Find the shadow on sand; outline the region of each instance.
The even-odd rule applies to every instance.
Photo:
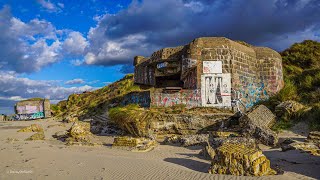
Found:
[[[186,158],[165,158],[164,161],[179,165],[183,166],[192,170],[200,172],[207,173],[210,166],[210,163],[207,163],[194,160]]]
[[[276,167],[284,171],[287,171],[296,173],[300,174],[317,179],[320,179],[320,157],[311,155],[307,153],[299,151],[300,150],[292,150],[284,152],[283,152],[279,150],[272,150],[270,151],[265,151],[264,153],[271,162],[271,167]]]

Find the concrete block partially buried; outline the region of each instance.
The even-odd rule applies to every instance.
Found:
[[[276,120],[276,116],[265,106],[263,105],[259,105],[251,111],[247,113],[242,117],[240,119],[240,123],[247,123],[247,121],[251,121],[250,122],[259,126],[265,126],[270,128],[274,124]]]
[[[243,135],[252,137],[259,141],[259,142],[268,146],[274,146],[277,144],[278,140],[277,134],[270,129],[271,126],[275,123],[276,117],[267,107],[263,105],[259,105],[259,106],[255,108],[251,111],[239,118],[240,127],[242,128],[242,133]]]

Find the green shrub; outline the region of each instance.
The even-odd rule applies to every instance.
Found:
[[[285,85],[283,89],[276,95],[278,96],[276,96],[279,101],[296,100],[300,99],[299,98],[297,91],[297,87],[292,81],[288,80],[285,83]]]

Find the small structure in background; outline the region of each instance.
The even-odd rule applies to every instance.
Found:
[[[6,121],[7,119],[6,115],[2,114],[0,114],[0,121]]]
[[[17,103],[16,103],[15,107],[15,111],[16,115],[15,118],[17,120],[30,120],[34,119],[47,118],[51,117],[50,103],[49,99],[37,98],[31,98],[33,99],[24,100]]]

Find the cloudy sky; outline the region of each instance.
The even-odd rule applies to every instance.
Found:
[[[320,0],[190,0],[136,0],[132,1],[124,0],[6,0],[0,0],[0,113],[12,113],[14,103],[20,100],[33,97],[43,97],[50,98],[54,103],[67,98],[69,94],[92,90],[106,85],[120,78],[125,74],[133,71],[132,60],[135,55],[150,55],[153,51],[164,47],[182,45],[187,43],[200,36],[222,36],[237,40],[242,40],[258,46],[267,46],[280,51],[288,47],[293,43],[307,39],[320,40]]]

